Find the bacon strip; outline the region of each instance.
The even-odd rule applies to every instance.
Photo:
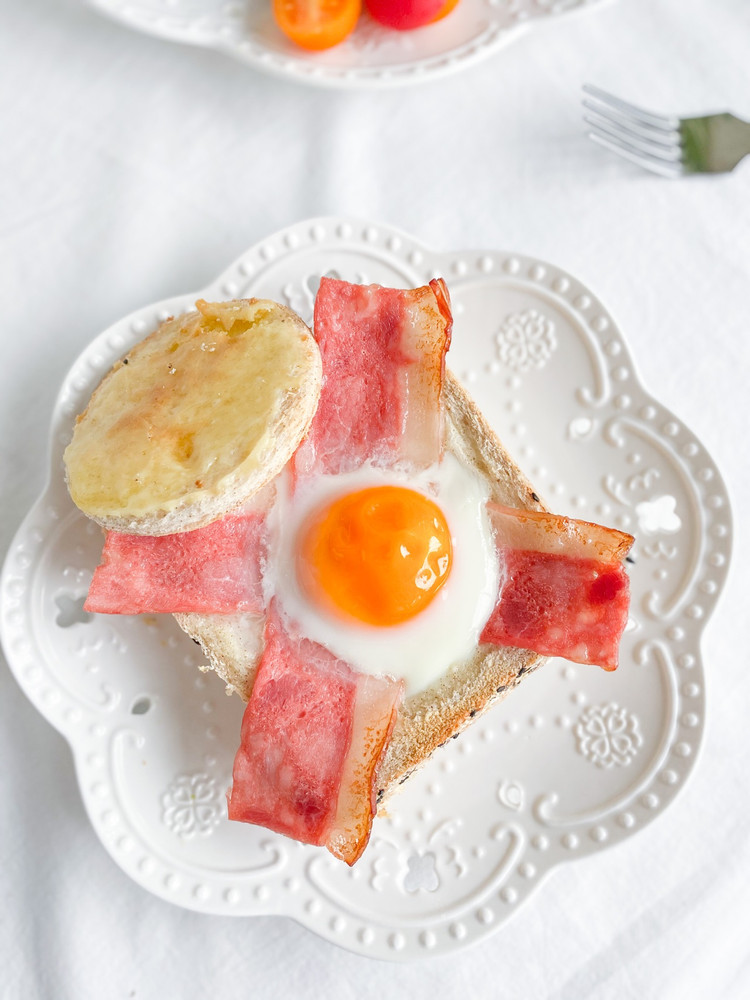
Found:
[[[390,735],[404,684],[389,678],[361,676],[318,643],[289,635],[272,602],[265,630],[265,648],[242,724],[241,743],[235,759],[232,788],[228,802],[230,819],[258,824],[306,843],[328,846],[332,853],[353,865],[367,844],[375,808],[375,772]]]
[[[375,285],[361,286],[323,277],[315,302],[314,332],[322,354],[324,383],[319,405],[309,433],[293,459],[296,475],[349,472],[368,461],[387,467],[400,463],[422,468],[440,460],[443,448],[443,413],[441,397],[446,352],[450,342],[452,323],[448,291],[443,279],[435,279],[427,286],[412,290],[390,289]]]
[[[623,560],[634,543],[633,535],[594,523],[541,511],[516,509],[490,502],[487,506],[496,536],[505,546],[542,552],[555,553],[572,557],[591,558],[606,562]]]
[[[547,513],[519,511],[493,504],[487,504],[501,557],[501,579],[497,603],[480,637],[481,642],[529,649],[546,656],[561,656],[576,662],[597,664],[608,670],[617,669],[619,642],[627,622],[629,603],[628,577],[621,562],[634,540],[626,533]]]
[[[377,806],[376,771],[388,747],[404,691],[404,681],[382,676],[356,674],[357,687],[352,724],[350,751],[344,762],[335,818],[325,844],[331,853],[351,865],[360,857],[368,842]]]
[[[200,612],[204,614],[240,612],[261,613],[264,605],[261,578],[266,546],[264,513],[253,512],[227,516],[202,528],[187,532],[162,536],[135,536],[112,531],[107,533],[101,564],[95,571],[84,608],[89,611],[116,614]]]
[[[314,641],[289,636],[273,606],[265,630],[265,647],[244,719],[229,805],[229,818],[257,823],[307,843],[325,845],[336,856],[353,865],[367,844],[376,807],[376,770],[390,739],[404,688],[403,681],[360,674]],[[442,386],[452,323],[448,292],[442,279],[412,291],[353,285],[323,277],[315,302],[314,330],[323,358],[324,386],[310,432],[292,460],[294,477],[348,472],[369,461],[386,466],[401,464],[422,468],[440,460],[443,448]]]

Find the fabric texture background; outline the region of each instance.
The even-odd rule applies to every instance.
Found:
[[[750,162],[724,177],[666,181],[639,171],[587,142],[581,122],[580,87],[586,80],[655,109],[685,113],[730,109],[749,118],[750,7],[742,0],[622,0],[544,23],[470,71],[423,86],[373,92],[318,90],[263,76],[222,55],[141,36],[103,18],[79,0],[1,0],[0,5],[0,287],[2,294],[0,541],[3,552],[44,482],[49,421],[58,384],[80,350],[108,324],[143,304],[204,285],[257,239],[295,221],[321,214],[349,215],[395,224],[435,249],[488,248],[514,250],[554,262],[582,279],[616,316],[632,348],[643,382],[696,433],[717,461],[732,493],[737,535],[730,581],[704,636],[709,709],[703,753],[685,790],[663,816],[624,845],[556,871],[494,937],[464,952],[407,965],[388,965],[341,951],[285,918],[213,918],[181,910],[144,892],[119,870],[98,842],[83,810],[68,746],[25,699],[4,664],[0,668],[0,873],[0,995],[11,1000],[149,1000],[153,998],[518,998],[739,998],[749,996],[750,799],[747,794],[750,686],[744,630],[750,586],[750,545],[745,507],[750,491],[747,451],[750,363]]]

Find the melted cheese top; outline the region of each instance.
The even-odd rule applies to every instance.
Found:
[[[317,349],[300,321],[272,303],[256,300],[214,305],[198,301],[198,311],[167,321],[116,365],[94,394],[86,411],[79,417],[72,440],[64,455],[71,495],[78,506],[92,517],[119,514],[143,516],[189,502],[193,495],[219,494],[266,461],[284,421],[284,411],[311,371],[310,355]]]

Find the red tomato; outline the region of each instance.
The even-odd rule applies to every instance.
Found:
[[[303,48],[314,50],[325,49],[337,44],[349,35],[356,25],[361,9],[361,0],[273,0],[273,14],[278,25],[287,37]]]
[[[407,30],[420,27],[429,23],[441,16],[443,7],[446,6],[446,0],[365,0],[368,10],[375,19],[386,26],[399,30]]]

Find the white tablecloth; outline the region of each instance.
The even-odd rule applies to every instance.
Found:
[[[750,162],[729,176],[668,182],[640,172],[588,143],[580,126],[580,86],[588,80],[657,109],[690,112],[730,108],[749,117],[750,8],[744,0],[623,0],[548,22],[469,71],[419,88],[356,93],[307,89],[261,75],[215,52],[178,46],[129,31],[74,0],[2,2],[0,77],[2,196],[0,200],[2,550],[44,483],[49,418],[58,384],[75,356],[98,331],[137,306],[204,285],[252,243],[287,224],[319,214],[349,215],[395,224],[436,249],[499,247],[547,259],[577,275],[603,299],[627,335],[645,384],[696,433],[716,459],[731,489],[737,522],[732,576],[704,638],[710,713],[703,753],[688,786],[663,816],[625,844],[557,871],[494,937],[463,952],[403,966],[377,962],[339,950],[286,918],[211,918],[173,907],[131,883],[101,847],[85,816],[67,745],[24,698],[8,670],[0,668],[0,882],[0,995],[10,998],[309,997],[557,997],[741,998],[750,995],[750,800],[748,796],[750,673],[743,638],[750,587],[750,554],[743,499],[750,495],[747,453],[750,363]]]

